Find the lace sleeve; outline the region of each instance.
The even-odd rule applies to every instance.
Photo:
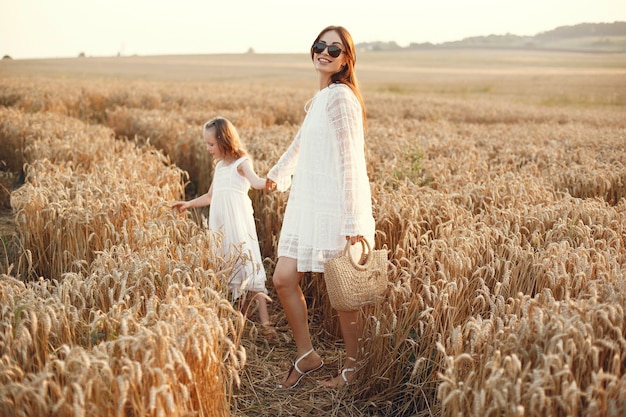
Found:
[[[291,186],[291,179],[297,163],[299,153],[300,145],[301,130],[299,130],[291,144],[277,162],[270,170],[267,175],[268,178],[275,182],[277,191],[285,191]]]
[[[365,232],[359,224],[359,211],[365,208],[359,205],[362,183],[369,185],[369,181],[364,181],[360,176],[366,176],[364,148],[364,136],[361,105],[348,86],[342,86],[333,90],[334,94],[328,104],[328,110],[331,127],[335,134],[338,145],[339,157],[339,180],[343,183],[344,213],[345,222],[342,227],[341,234],[347,236],[363,235]]]

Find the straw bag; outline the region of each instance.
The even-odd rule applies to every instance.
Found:
[[[372,250],[368,240],[362,239],[363,254],[359,263],[355,262],[350,251],[350,241],[348,240],[342,254],[324,263],[324,277],[329,297],[332,307],[339,311],[355,311],[364,305],[374,301],[375,297],[383,293],[388,283],[387,270],[387,249]]]

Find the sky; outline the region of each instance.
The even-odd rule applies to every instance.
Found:
[[[0,0],[0,56],[8,55],[15,59],[77,57],[81,52],[88,56],[244,53],[251,48],[258,53],[306,53],[317,34],[327,25],[340,25],[347,28],[356,43],[381,41],[394,42],[403,47],[413,43],[431,42],[436,44],[476,36],[512,34],[530,36],[562,26],[584,23],[609,23],[626,20],[626,2],[622,0],[352,0],[326,1],[276,0],[106,0]]]

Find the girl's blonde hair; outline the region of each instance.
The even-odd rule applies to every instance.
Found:
[[[209,121],[204,124],[204,134],[213,128],[215,132],[217,144],[221,152],[226,156],[236,159],[247,154],[241,143],[238,132],[232,123],[227,119],[220,116]]]

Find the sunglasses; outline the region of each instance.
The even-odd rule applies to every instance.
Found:
[[[335,45],[327,45],[326,43],[320,42],[315,42],[312,47],[312,51],[317,54],[321,54],[326,48],[328,50],[328,54],[332,57],[335,58],[339,57],[342,52],[343,52],[341,48]]]

